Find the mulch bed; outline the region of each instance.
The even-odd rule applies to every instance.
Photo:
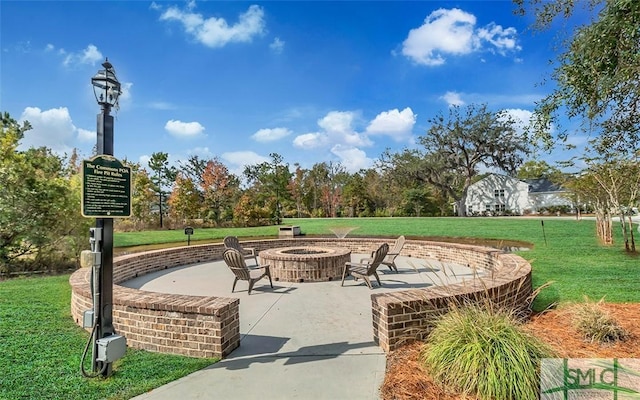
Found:
[[[526,323],[525,327],[552,347],[560,358],[640,358],[640,303],[614,304],[607,304],[603,306],[630,335],[625,341],[611,344],[601,344],[585,341],[572,325],[572,310],[571,306],[565,308],[547,311],[539,314],[533,315],[530,321]],[[404,346],[397,350],[390,353],[387,358],[387,368],[381,392],[383,400],[468,400],[472,398],[449,393],[432,381],[427,373],[421,366],[418,360],[422,343],[414,342]]]

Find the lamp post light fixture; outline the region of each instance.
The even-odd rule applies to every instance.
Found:
[[[106,58],[105,61],[102,65],[104,69],[98,71],[94,77],[92,77],[91,81],[97,102],[104,108],[110,109],[112,107],[117,106],[119,97],[121,93],[121,85],[117,78],[112,64]]]
[[[115,335],[112,316],[113,306],[113,218],[106,218],[98,217],[96,221],[96,228],[91,231],[92,250],[98,254],[99,264],[94,273],[92,285],[94,302],[94,340],[92,368],[94,372],[105,377],[111,375],[111,356],[103,354],[112,339],[120,339],[112,347],[123,347],[124,338]],[[118,99],[121,93],[121,85],[116,76],[115,71],[111,63],[106,59],[102,65],[104,69],[99,70],[91,79],[96,100],[101,107],[101,111],[97,116],[97,154],[113,156],[114,117],[110,115],[111,107],[118,107]],[[99,345],[106,346],[99,349]]]

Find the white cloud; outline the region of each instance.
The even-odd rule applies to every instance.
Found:
[[[20,144],[20,149],[27,149],[31,147],[40,147],[45,146],[49,148],[54,152],[61,155],[65,153],[69,154],[74,147],[78,147],[76,141],[87,142],[91,139],[96,140],[96,136],[95,132],[77,128],[73,123],[67,107],[56,108],[43,111],[39,108],[35,107],[26,107],[20,118],[20,121],[29,121],[33,129],[26,132]]]
[[[409,141],[416,122],[417,116],[409,106],[402,110],[396,109],[380,112],[373,120],[369,122],[364,132],[358,132],[355,127],[360,118],[357,113],[349,111],[331,111],[317,122],[321,130],[296,136],[292,142],[295,147],[306,150],[321,148],[333,148],[337,145],[345,146],[340,148],[355,148],[371,146],[373,143],[368,136],[381,135],[387,135],[398,141]]]
[[[412,29],[403,43],[402,54],[418,64],[429,66],[437,66],[446,63],[446,55],[463,55],[478,51],[484,50],[487,43],[489,51],[495,51],[503,55],[510,51],[517,51],[521,49],[517,44],[517,30],[513,28],[505,28],[492,22],[484,27],[476,30],[476,17],[472,14],[468,13],[456,8],[452,9],[441,9],[433,12],[426,17],[423,25],[417,28]]]
[[[96,46],[90,43],[85,49],[79,52],[75,53],[68,53],[65,58],[63,62],[64,66],[72,66],[78,64],[83,64],[94,65],[98,62],[104,60],[102,53],[98,50]],[[62,50],[62,51],[64,55],[64,50]]]
[[[271,160],[267,157],[265,157],[251,151],[239,151],[237,152],[226,152],[221,154],[221,158],[225,163],[228,167],[229,171],[239,177],[241,177],[244,171],[244,168],[249,165],[259,164],[264,162],[268,162]]]
[[[141,155],[138,160],[139,164],[144,168],[148,168],[148,164],[151,158],[149,155]]]
[[[84,129],[78,128],[77,130],[78,140],[82,142],[97,142],[97,135],[96,131],[92,131]]]
[[[160,15],[160,21],[177,21],[181,23],[187,33],[193,36],[196,40],[205,45],[212,48],[217,48],[222,47],[230,43],[243,42],[250,42],[254,36],[263,34],[265,30],[264,12],[263,8],[257,5],[251,5],[245,13],[240,14],[238,22],[230,26],[224,18],[209,17],[205,19],[202,14],[191,12],[195,6],[195,2],[190,2],[187,6],[186,10],[182,10],[176,7],[170,7]],[[152,7],[159,8],[157,4],[153,2]]]
[[[326,131],[337,134],[350,134],[353,130],[352,126],[355,116],[353,112],[331,111],[324,117],[318,121],[318,125]]]
[[[265,157],[251,151],[239,151],[237,152],[226,152],[221,155],[222,159],[234,165],[250,165],[257,164],[270,161],[269,157]]]
[[[426,17],[423,25],[410,31],[408,36],[403,43],[403,54],[419,64],[434,66],[443,64],[445,60],[442,54],[466,54],[471,52],[475,46],[473,32],[476,21],[476,17],[459,9],[438,9]]]
[[[528,110],[520,109],[506,109],[502,110],[514,121],[514,125],[517,135],[524,136],[533,116],[533,112]]]
[[[502,26],[491,23],[484,28],[478,29],[477,36],[481,39],[488,42],[495,47],[496,51],[501,54],[504,55],[511,51],[521,50],[521,46],[518,45],[516,40],[517,30],[512,27],[504,29]]]
[[[307,150],[322,147],[328,145],[329,142],[327,136],[321,133],[308,133],[297,136],[293,141],[293,145],[301,149]]]
[[[261,129],[251,136],[255,140],[259,142],[269,142],[276,141],[285,137],[293,133],[289,129],[280,127],[278,128],[271,128]]]
[[[121,83],[121,93],[119,97],[119,101],[124,101],[126,102],[131,100],[132,94],[132,89],[133,83],[131,82],[125,82]]]
[[[504,112],[508,113],[514,120],[522,122],[527,123],[529,122],[533,114],[531,111],[523,109],[505,109]]]
[[[370,146],[372,143],[366,136],[356,132],[353,126],[356,119],[356,115],[354,112],[346,111],[331,111],[324,117],[318,121],[318,125],[324,129],[324,133],[328,138],[331,143],[340,143],[355,146]]]
[[[370,122],[366,130],[367,133],[373,135],[387,135],[392,137],[397,140],[403,140],[411,135],[413,127],[415,124],[417,115],[413,113],[412,109],[408,107],[401,111],[397,109],[382,112],[375,117],[373,121]]]
[[[441,95],[441,99],[445,100],[450,107],[453,106],[460,106],[465,104],[461,97],[461,94],[457,92],[447,91],[442,97]]]
[[[346,146],[338,144],[331,149],[331,152],[339,158],[341,163],[349,173],[354,173],[362,169],[370,168],[373,164],[373,160],[367,157],[365,152],[355,147]]]
[[[348,111],[331,111],[317,122],[322,131],[310,133],[297,136],[293,141],[294,146],[303,149],[310,149],[322,147],[326,147],[337,144],[343,144],[351,146],[369,146],[372,144],[366,135],[356,132],[353,126],[356,119],[356,113]]]
[[[277,54],[281,54],[282,53],[284,48],[285,42],[280,39],[281,38],[276,37],[272,43],[269,46],[272,51]]]
[[[176,137],[193,137],[201,135],[206,128],[197,122],[184,122],[177,120],[169,120],[165,125],[165,129],[172,135]]]
[[[214,154],[213,153],[208,147],[197,147],[187,151],[188,155],[194,155],[204,159],[209,159],[214,158]]]

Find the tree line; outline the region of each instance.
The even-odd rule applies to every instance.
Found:
[[[393,153],[388,150],[378,159],[374,167],[349,174],[340,163],[320,162],[309,168],[287,164],[280,154],[272,153],[269,161],[246,166],[241,176],[235,176],[218,158],[202,159],[196,155],[170,166],[168,153],[154,152],[147,165],[123,160],[132,170],[131,218],[115,220],[117,230],[180,229],[188,225],[206,227],[251,226],[282,223],[283,218],[323,217],[450,216],[457,202],[458,216],[464,216],[466,193],[470,185],[483,177],[487,167],[521,179],[547,178],[568,188],[575,205],[590,203],[601,221],[598,232],[605,242],[611,242],[612,215],[620,215],[626,244],[630,251],[635,250],[630,221],[626,223],[627,213],[638,202],[640,163],[624,158],[593,163],[579,175],[567,174],[543,161],[527,159],[533,144],[517,133],[514,122],[502,112],[490,112],[485,105],[462,108],[455,107],[431,120],[431,128],[418,140],[422,147]],[[76,151],[68,156],[57,155],[46,147],[18,150],[20,142],[30,127],[29,122],[19,123],[3,112],[0,134],[0,184],[3,189],[0,195],[0,272],[14,270],[73,267],[68,260],[77,260],[81,250],[87,247],[87,233],[94,220],[80,217],[81,185],[81,161]]]
[[[350,173],[338,162],[319,162],[308,168],[288,164],[280,154],[272,153],[269,161],[246,166],[241,176],[234,176],[219,158],[205,159],[194,156],[169,166],[168,153],[154,152],[147,166],[134,165],[133,218],[119,224],[121,229],[172,228],[196,224],[211,226],[278,224],[286,217],[444,216],[452,214],[453,203],[465,204],[467,188],[480,177],[482,169],[490,168],[514,175],[532,146],[516,129],[516,123],[506,112],[491,112],[486,105],[473,105],[464,108],[452,107],[447,115],[439,115],[430,121],[431,128],[420,140],[421,148],[407,149],[399,153],[385,152],[373,167]],[[466,207],[457,207],[462,217]]]
[[[420,140],[422,148],[393,153],[387,151],[372,168],[350,173],[338,162],[319,162],[308,168],[288,164],[280,154],[272,153],[269,161],[246,166],[241,176],[235,176],[219,158],[204,159],[194,156],[170,166],[168,153],[153,152],[147,166],[121,159],[132,171],[131,218],[116,220],[116,229],[129,230],[181,228],[186,225],[220,227],[225,226],[250,226],[281,223],[283,218],[298,217],[446,216],[451,214],[453,201],[463,204],[467,187],[480,177],[480,167],[492,167],[514,173],[528,152],[530,144],[516,134],[515,123],[505,113],[490,111],[486,105],[455,107],[431,120],[432,128]],[[21,141],[30,127],[28,122],[19,123],[3,112],[0,134],[0,185],[3,189],[0,195],[0,266],[25,263],[37,268],[52,262],[57,265],[54,254],[77,259],[80,250],[86,247],[86,234],[93,221],[80,217],[81,185],[81,160],[76,151],[62,157],[45,147],[18,150]]]

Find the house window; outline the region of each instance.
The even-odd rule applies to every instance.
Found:
[[[504,212],[506,209],[504,204],[495,204],[494,207],[494,211],[500,211]]]
[[[468,207],[467,205],[467,212],[468,214],[472,214],[473,212],[473,206],[469,205]]]
[[[490,204],[486,204],[485,207],[485,211],[491,211],[491,206]]]
[[[494,197],[498,199],[499,198],[505,199],[504,198],[505,196],[504,189],[499,189],[501,190],[495,189],[494,192]]]

